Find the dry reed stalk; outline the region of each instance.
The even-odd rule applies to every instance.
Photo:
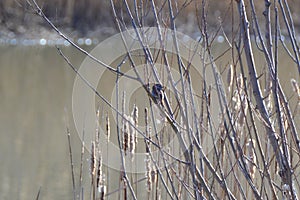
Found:
[[[177,168],[178,178],[183,181],[182,166],[182,165],[179,161],[177,164]],[[178,186],[178,198],[180,199],[184,198],[182,197],[183,195],[182,196],[183,192],[183,184],[179,183]]]
[[[145,134],[148,140],[149,139],[150,141],[151,137],[150,134],[149,119],[148,114],[148,110],[149,109],[145,108]],[[145,139],[144,142],[145,140],[146,152],[147,153],[151,152],[150,151],[150,143],[149,141]]]
[[[134,124],[134,121],[132,116],[127,116],[127,125],[129,129],[128,130],[127,136],[129,137],[128,140],[128,150],[131,161],[129,164],[130,164],[130,168],[132,171],[134,158],[135,148],[135,133],[136,129],[131,125]],[[134,173],[132,173],[131,172],[130,177],[131,182],[134,182]],[[135,178],[137,181],[137,175],[135,172]],[[136,186],[135,190],[137,191],[137,185],[134,186]]]
[[[41,189],[41,187],[40,187],[36,197],[35,200],[38,200],[40,195]]]
[[[85,139],[84,141],[85,134],[85,130],[83,130],[82,136],[81,151],[80,167],[80,173],[79,177],[80,183],[80,191],[81,195],[79,193],[79,197],[80,196],[83,195],[83,191],[82,193],[83,187],[82,188],[83,178],[83,166],[84,160],[85,144]]]
[[[100,112],[99,107],[96,112],[96,130],[95,139],[95,143],[96,153],[98,148],[99,148],[99,145],[100,141],[99,143],[100,133],[100,126],[99,122],[100,118]]]
[[[107,162],[109,162],[109,147],[110,133],[111,128],[110,127],[110,121],[109,116],[107,111],[106,116],[106,134],[107,138],[106,142],[107,142],[106,146],[107,144],[106,148],[108,149],[106,149],[107,155],[106,153]],[[109,182],[109,171],[107,166],[106,168],[106,175],[107,179],[106,180],[107,190],[109,190],[109,188],[108,188],[110,183]]]
[[[75,193],[75,184],[76,186],[75,182],[74,171],[74,166],[73,157],[71,145],[71,137],[70,130],[68,124],[68,120],[66,117],[66,125],[67,123],[66,127],[67,131],[68,142],[69,150],[70,162],[71,168],[72,182],[73,196],[74,194],[73,198],[75,199],[76,194]]]
[[[237,80],[238,85],[240,106],[241,109],[239,109],[238,120],[237,119],[238,125],[238,127],[242,128],[244,125],[246,114],[247,114],[248,106],[246,99],[247,98],[244,89],[245,88],[244,85],[245,85],[244,80],[242,76],[242,74],[241,73]]]

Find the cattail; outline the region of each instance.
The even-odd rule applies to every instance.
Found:
[[[122,170],[120,170],[120,184],[123,183],[123,189],[124,195],[124,199],[127,199],[127,185],[128,187],[127,181],[125,176],[125,172]]]
[[[106,186],[105,185],[101,185],[98,189],[99,194],[99,198],[100,200],[104,200],[104,199],[106,192]]]
[[[97,168],[97,179],[96,184],[97,182],[97,188],[99,188],[99,186],[103,184],[103,179],[102,164],[102,156],[100,152],[99,151],[99,156]]]
[[[151,181],[154,185],[157,181],[157,171],[154,165],[151,172]]]
[[[243,91],[244,87],[244,80],[242,74],[239,74],[239,77],[237,79],[237,85],[239,90],[242,91]]]
[[[96,148],[95,143],[96,142],[92,141],[91,154],[91,161],[90,166],[91,178],[92,194],[94,200],[96,198],[95,187],[96,184],[95,183],[96,167],[97,167]]]
[[[96,159],[96,152],[95,143],[96,142],[92,141],[91,154],[91,160],[90,169],[92,180],[96,173],[96,162],[97,164]]]
[[[96,131],[95,140],[95,144],[98,146],[99,145],[100,131],[99,118],[100,120],[100,113],[99,109],[97,109],[96,114]]]
[[[129,152],[132,154],[134,154],[136,143],[136,139],[135,137],[136,133],[135,135],[136,130],[134,126],[131,124],[134,124],[134,120],[130,115],[128,118],[129,134]]]
[[[225,153],[225,146],[226,136],[226,132],[223,124],[221,124],[220,127],[219,132],[220,130],[220,136],[218,145],[221,156],[221,163],[223,163],[225,158],[224,159]]]
[[[244,125],[245,119],[247,114],[248,108],[247,98],[244,92],[243,92],[240,97],[241,101],[241,105],[242,109],[239,110],[238,118],[237,120],[239,127],[243,127]]]
[[[134,103],[134,107],[131,115],[133,119],[134,123],[133,123],[135,127],[134,132],[135,143],[137,144],[138,140],[137,142],[137,133],[136,129],[138,126],[138,108]]]
[[[256,168],[255,166],[256,164],[256,157],[254,149],[255,149],[255,141],[254,141],[250,139],[249,139],[248,143],[246,143],[247,152],[247,156],[249,160],[247,162],[248,169],[251,177],[252,179],[253,181],[255,177]]]
[[[270,74],[269,76],[268,74],[265,79],[266,79],[265,82],[266,87],[265,92],[265,101],[266,107],[269,113],[271,113],[273,108],[272,99],[272,83],[273,85],[271,78]]]
[[[291,79],[291,83],[293,88],[293,91],[297,94],[298,98],[298,102],[300,105],[300,89],[298,84],[296,80],[295,79]]]
[[[97,170],[97,179],[96,184],[97,182],[97,187],[99,195],[99,199],[102,200],[103,200],[106,192],[106,186],[104,184],[105,179],[104,178],[102,167],[102,157],[101,152],[99,152],[99,156]]]
[[[126,114],[125,116],[124,114],[124,119],[125,119],[123,123],[123,131],[122,129],[123,135],[123,142],[122,146],[125,154],[126,155],[129,148],[129,124],[127,118]]]
[[[125,154],[126,156],[129,146],[129,126],[128,122],[127,117],[125,114],[125,91],[123,91],[122,102],[122,113],[123,117],[122,122],[122,136],[123,134],[122,146]]]
[[[145,164],[146,166],[146,172],[145,177],[146,175],[146,181],[147,191],[150,192],[152,188],[152,181],[151,170],[152,172],[151,164],[151,160],[149,154],[146,154]]]
[[[110,135],[110,122],[108,113],[106,113],[106,130],[107,140],[109,143]]]
[[[228,91],[230,91],[233,83],[234,71],[232,63],[231,65],[230,63],[227,75],[227,81],[228,87]]]

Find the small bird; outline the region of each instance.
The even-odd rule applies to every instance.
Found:
[[[169,101],[166,94],[164,90],[165,88],[160,84],[154,84],[152,88],[152,95],[154,98],[154,103],[162,106],[162,108],[166,109],[167,115],[168,113],[170,117],[173,118],[173,114],[171,109]]]

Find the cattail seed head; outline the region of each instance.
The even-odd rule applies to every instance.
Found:
[[[106,113],[106,129],[107,141],[109,141],[110,137],[110,122],[108,113]]]
[[[134,153],[136,144],[136,139],[135,134],[136,136],[136,130],[134,126],[131,124],[134,124],[134,119],[130,116],[128,117],[129,133],[129,151],[132,155]]]
[[[123,137],[122,145],[125,155],[126,155],[129,148],[129,124],[127,118],[129,118],[125,115],[124,114],[123,127],[122,131],[123,135],[122,133]]]
[[[134,132],[134,136],[135,142],[137,145],[137,133],[136,128],[138,128],[138,108],[135,104],[133,110],[132,114],[133,122],[135,123],[133,123],[135,127]]]
[[[145,161],[146,169],[146,174],[145,174],[147,182],[146,180],[146,184],[148,192],[150,192],[152,188],[152,184],[151,171],[152,167],[151,169],[151,162],[149,154],[147,154],[146,157]]]
[[[251,178],[252,178],[253,181],[255,177],[256,168],[255,166],[257,161],[255,153],[255,141],[250,139],[249,140],[246,144],[247,152],[247,156],[249,160],[248,159],[247,164]]]
[[[234,71],[232,63],[231,65],[230,63],[227,75],[227,81],[228,87],[228,91],[230,91],[233,83]]]
[[[291,83],[293,88],[293,91],[297,94],[298,98],[298,102],[300,105],[300,89],[298,84],[296,80],[295,79],[291,79]]]
[[[95,143],[96,142],[92,141],[91,154],[91,162],[90,167],[91,177],[94,177],[96,173],[96,152]]]

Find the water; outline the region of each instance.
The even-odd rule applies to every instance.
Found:
[[[73,125],[71,112],[73,83],[75,74],[58,54],[55,47],[41,46],[0,46],[0,82],[0,158],[1,162],[0,167],[0,199],[34,199],[36,196],[41,186],[41,199],[71,199],[72,195],[72,188],[70,164],[66,131],[65,117],[69,118],[72,135],[72,142],[75,166],[75,176],[78,177],[80,161],[80,140],[76,133]],[[288,77],[287,80],[283,81],[283,86],[287,92],[287,96],[291,97],[293,93],[290,84],[290,78],[294,78],[299,81],[299,77],[295,65],[288,58],[286,61],[284,56],[280,55],[280,70],[281,78]],[[79,66],[85,56],[70,48],[64,48],[65,52],[70,58],[75,66]],[[230,62],[231,57],[225,54],[225,59],[219,60],[217,64],[223,68]],[[85,182],[89,183],[89,170],[85,167]],[[256,56],[259,63],[263,63],[264,58]],[[221,47],[215,54],[221,53]],[[118,181],[118,176],[111,178]],[[88,161],[84,161],[88,167]]]
[[[41,196],[45,199],[69,199],[71,191],[71,185],[69,161],[67,145],[67,138],[65,132],[64,112],[65,108],[71,110],[71,95],[74,77],[74,73],[68,68],[61,57],[59,57],[55,48],[45,47],[8,47],[2,46],[0,50],[0,92],[1,96],[0,101],[1,112],[0,117],[1,124],[0,129],[0,158],[1,162],[0,169],[0,199],[34,199],[41,186]],[[68,48],[66,53],[70,55],[75,64],[81,63],[82,57],[73,55],[77,54]]]

